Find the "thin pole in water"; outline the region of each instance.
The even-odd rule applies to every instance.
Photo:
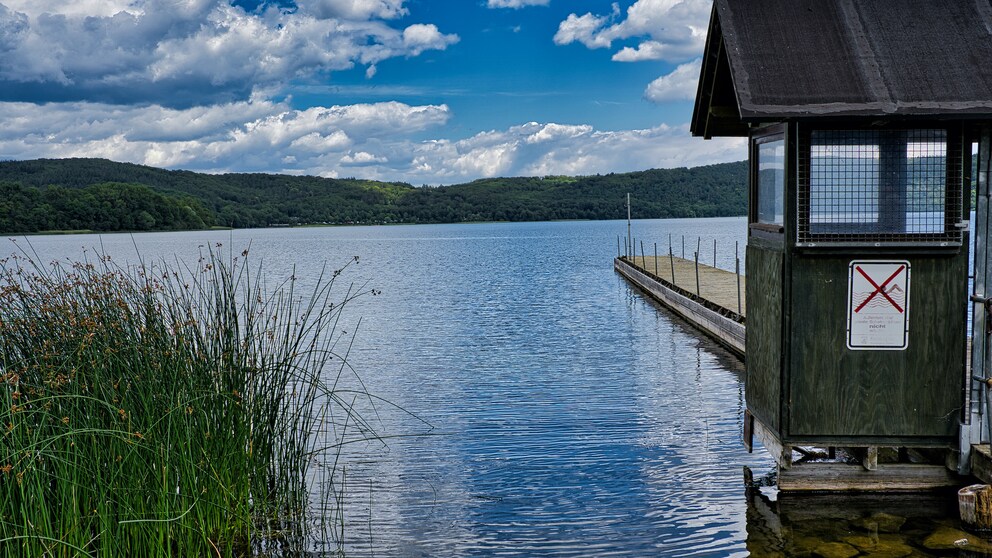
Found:
[[[642,262],[641,266],[646,272],[646,257],[645,253],[643,240],[640,241],[640,242],[642,257]]]
[[[717,241],[714,237],[713,244],[713,267],[716,268],[717,266]]]
[[[620,235],[617,235],[617,239],[618,255],[617,257],[619,258],[621,257],[620,244]]]
[[[626,198],[627,206],[627,217],[628,233],[627,237],[632,247],[631,224],[631,214],[630,195],[629,191]]]
[[[628,238],[624,238],[624,257],[627,258],[629,254]]]
[[[655,241],[654,246],[654,259],[655,275],[657,278],[658,274],[658,259],[657,244]]]
[[[686,236],[682,235],[682,256],[681,254],[682,259],[685,259],[685,237]]]

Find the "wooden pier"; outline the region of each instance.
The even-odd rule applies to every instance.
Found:
[[[745,350],[745,321],[746,309],[744,277],[738,274],[678,257],[660,256],[638,256],[629,259],[625,257],[615,259],[614,266],[619,273],[644,292],[743,359]]]

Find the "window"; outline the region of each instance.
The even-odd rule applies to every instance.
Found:
[[[784,226],[785,158],[785,141],[780,135],[767,138],[758,139],[756,148],[757,160],[756,195],[756,222],[762,224]]]
[[[917,129],[913,130],[814,130],[809,134],[808,145],[800,145],[801,153],[808,154],[808,161],[800,167],[798,242],[803,243],[868,243],[960,242],[960,230],[957,226],[962,212],[960,186],[948,178],[960,163],[960,156],[949,157],[947,131],[942,129]]]

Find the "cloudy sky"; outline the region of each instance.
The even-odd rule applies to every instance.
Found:
[[[215,172],[268,172],[405,181],[414,184],[452,184],[482,177],[561,174],[578,175],[696,165],[746,159],[743,141],[691,139],[688,124],[711,5],[708,0],[349,0],[0,0],[0,161],[52,157],[100,157],[168,168]]]

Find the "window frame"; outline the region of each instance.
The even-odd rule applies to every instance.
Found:
[[[748,220],[750,233],[771,240],[779,241],[784,240],[785,227],[789,217],[789,159],[790,152],[786,125],[782,124],[767,127],[752,134],[750,141],[749,189]],[[781,189],[782,201],[782,223],[771,223],[761,222],[759,217],[761,200],[760,195],[760,167],[761,163],[760,152],[761,148],[764,144],[782,141],[783,147],[783,166],[781,183],[777,186]]]
[[[964,232],[967,228],[963,187],[964,165],[962,134],[960,128],[953,125],[939,125],[920,123],[907,125],[863,127],[848,125],[806,127],[798,135],[798,153],[795,238],[796,246],[802,248],[857,247],[959,248],[964,242]],[[813,232],[812,215],[813,208],[812,175],[813,146],[812,137],[814,132],[849,132],[853,133],[895,131],[938,131],[944,131],[945,151],[944,174],[943,231],[905,232],[878,231],[824,232]],[[859,223],[851,222],[852,228]]]

